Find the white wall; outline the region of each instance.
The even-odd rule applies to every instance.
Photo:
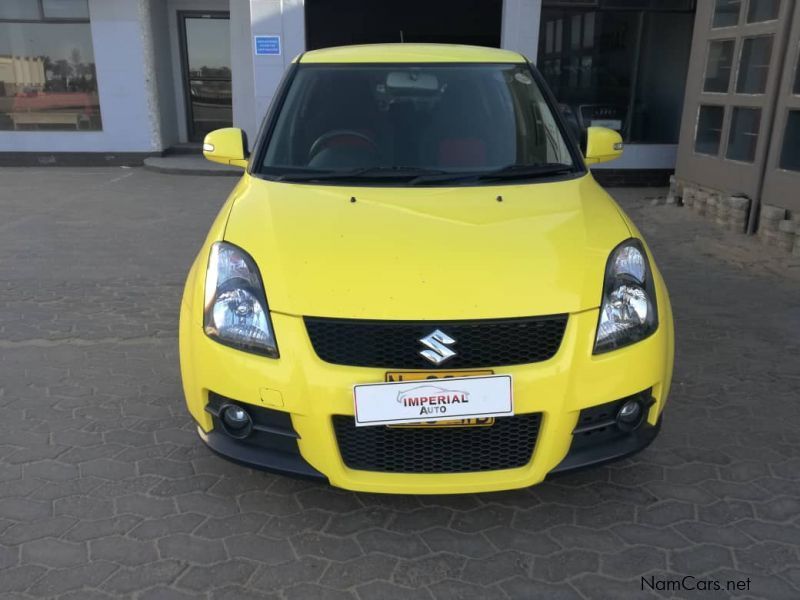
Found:
[[[150,42],[144,21],[149,13],[148,0],[89,0],[91,27],[101,109],[103,131],[66,131],[62,132],[12,131],[0,131],[0,152],[152,152],[159,151],[161,144],[157,112],[153,110],[153,101],[157,102],[153,93],[151,52],[146,48]]]
[[[519,52],[528,58],[531,62],[535,63],[537,58],[541,8],[541,0],[504,0],[503,6],[501,42],[502,48]]]
[[[251,40],[250,0],[229,0],[231,36],[232,76],[233,124],[246,132],[251,146],[257,134],[258,124],[256,117],[254,76],[253,67],[253,46]]]
[[[260,124],[272,100],[285,71],[295,57],[305,50],[305,25],[303,0],[250,0],[251,27],[250,44],[250,53],[253,58],[253,66],[255,97],[255,112],[256,122]],[[281,39],[281,56],[254,56],[254,39],[255,35],[279,35]]]
[[[177,115],[172,88],[173,81],[176,76],[171,59],[171,41],[172,33],[169,26],[167,3],[162,0],[150,0],[150,19],[149,26],[152,38],[152,50],[154,67],[156,104],[162,149],[169,147],[178,141]]]

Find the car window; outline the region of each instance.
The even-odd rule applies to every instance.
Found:
[[[298,171],[333,172],[375,168],[396,169],[421,169],[443,173],[468,173],[495,170],[510,166],[574,165],[568,147],[538,84],[525,64],[337,65],[299,65],[280,110],[263,156],[262,173],[277,174]]]

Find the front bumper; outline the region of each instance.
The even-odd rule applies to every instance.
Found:
[[[493,491],[525,487],[541,482],[548,475],[624,456],[645,447],[655,437],[671,380],[673,352],[672,319],[668,299],[659,297],[660,327],[653,335],[635,345],[599,355],[591,354],[598,313],[597,308],[570,315],[559,352],[553,358],[539,363],[494,369],[495,373],[512,374],[516,414],[541,413],[541,426],[531,460],[519,468],[463,473],[389,473],[348,468],[342,459],[333,426],[334,415],[353,415],[353,384],[384,381],[385,370],[335,365],[323,362],[313,352],[302,318],[273,312],[273,326],[282,351],[279,359],[264,358],[218,344],[205,335],[195,313],[184,303],[181,309],[180,338],[181,369],[187,405],[205,442],[217,453],[251,466],[306,476],[327,478],[332,485],[352,490],[389,493],[414,493],[433,494]],[[228,438],[214,428],[213,417],[205,410],[212,392],[245,404],[288,414],[297,439],[295,457],[256,449]],[[653,399],[645,426],[620,447],[600,448],[593,454],[568,455],[580,410],[636,394],[648,389]]]
[[[198,434],[205,444],[215,453],[229,460],[247,467],[308,479],[327,480],[326,476],[315,469],[304,459],[297,448],[282,450],[243,443],[230,437],[223,432],[216,429],[206,433],[198,426]],[[571,447],[566,457],[552,470],[547,474],[547,478],[619,460],[637,453],[651,444],[660,430],[662,422],[660,418],[654,427],[648,423],[636,430],[620,438],[601,443],[596,446],[579,448]]]

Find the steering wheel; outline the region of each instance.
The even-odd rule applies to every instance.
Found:
[[[309,162],[321,151],[322,151],[328,142],[337,137],[349,137],[357,139],[368,144],[376,152],[380,151],[377,145],[372,138],[364,134],[354,130],[344,129],[328,131],[320,136],[313,142],[309,151]]]

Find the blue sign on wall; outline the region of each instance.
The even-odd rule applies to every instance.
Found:
[[[281,55],[280,36],[255,36],[255,55]]]

